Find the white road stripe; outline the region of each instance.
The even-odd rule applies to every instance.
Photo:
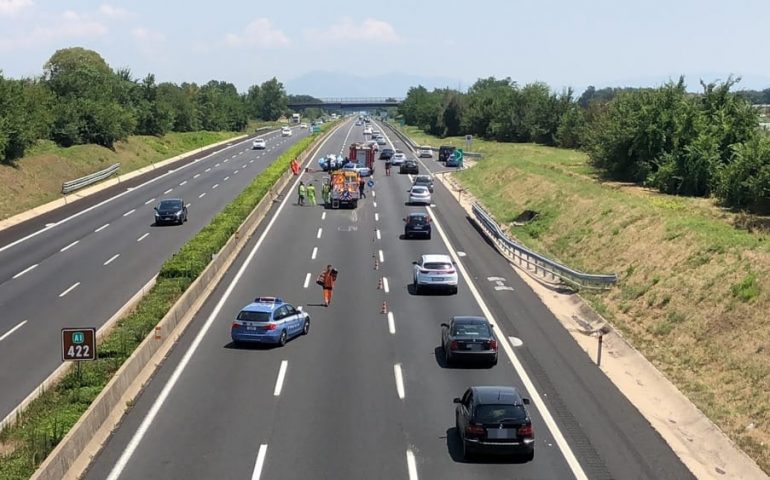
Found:
[[[383,277],[383,289],[385,293],[389,293],[389,283],[387,277]]]
[[[321,220],[322,219],[323,221],[326,217],[326,212],[322,212]]]
[[[247,167],[247,164],[243,164],[241,168],[244,169]]]
[[[381,238],[381,233],[379,229],[377,229],[376,232],[376,236],[379,241]]]
[[[204,192],[200,194],[198,198],[203,198],[206,194],[206,192]]]
[[[281,392],[288,364],[288,360],[283,360],[280,366],[279,371],[274,390],[274,396],[279,396]]]
[[[179,182],[179,186],[184,186],[187,182],[187,180],[182,181],[180,184]]]
[[[267,448],[267,444],[261,444],[258,453],[253,472],[251,480],[260,480],[261,474],[263,468],[266,455]]]
[[[318,249],[317,247],[314,247],[311,255],[311,259],[314,260],[315,260],[317,255]]]
[[[214,189],[218,187],[220,185],[218,184],[214,184],[212,187],[212,189]]]
[[[60,298],[63,297],[79,286],[80,282],[77,282],[61,293],[59,295]]]
[[[15,279],[25,274],[34,269],[39,265],[37,264],[35,264],[14,275],[12,278]]]
[[[11,329],[1,336],[0,337],[0,341],[2,341],[8,337],[17,330],[27,323],[27,320],[24,320]]]
[[[210,172],[211,170],[211,168],[208,168],[204,171],[206,172]]]
[[[404,399],[405,397],[403,377],[402,373],[401,364],[394,364],[394,372],[396,384],[397,393],[400,399]]]
[[[396,331],[394,318],[393,313],[394,312],[388,312],[387,316],[388,320],[388,324],[389,332],[390,334],[395,335]]]
[[[145,205],[147,205],[155,201],[155,198],[153,198],[149,199],[149,200],[145,202]]]
[[[145,234],[138,238],[137,241],[138,242],[142,241],[142,240],[148,236],[149,236],[149,233],[145,233]]]
[[[120,254],[116,254],[113,256],[105,262],[104,263],[103,265],[105,266],[110,264],[111,263],[120,256]]]
[[[373,207],[376,208],[377,208],[377,202],[373,202]]]
[[[110,224],[108,223],[98,228],[93,232],[96,233],[97,233],[108,227]]]
[[[224,181],[225,181],[229,180],[230,176],[226,176],[224,179]]]
[[[59,251],[62,252],[63,252],[69,249],[79,243],[79,240],[77,240],[64,247]]]
[[[191,205],[191,203],[188,203],[185,205],[188,209]]]
[[[409,480],[418,480],[417,468],[414,453],[409,448],[406,453],[408,470]]]
[[[198,179],[196,178],[200,177],[201,174],[199,172],[197,175],[196,173],[193,177],[193,179]]]
[[[377,213],[375,213],[375,217],[374,215],[375,221],[379,221],[379,214]]]
[[[372,197],[376,197],[376,192],[374,191],[371,192],[372,196]]]
[[[321,238],[323,229],[320,226],[317,233],[317,239],[320,239]]]
[[[133,209],[123,214],[123,217],[125,217],[129,215],[130,215],[135,212],[135,209]]]
[[[255,161],[253,159],[249,161],[249,163],[253,163]]]
[[[379,262],[382,263],[384,262],[384,258],[383,251],[381,250],[379,250]]]
[[[232,173],[235,175],[239,173],[239,170],[236,170]]]
[[[219,167],[221,164],[220,163],[216,163],[215,166],[215,167]]]
[[[162,194],[166,195],[173,191],[173,188],[171,188],[167,190]]]
[[[303,288],[308,288],[311,277],[311,273],[307,273],[306,276],[303,286]]]

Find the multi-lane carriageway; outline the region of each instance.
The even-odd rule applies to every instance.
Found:
[[[383,167],[375,173],[376,184],[355,211],[296,205],[295,184],[290,184],[282,202],[278,202],[89,468],[85,478],[218,479],[435,479],[439,478],[596,479],[684,479],[693,477],[654,430],[603,375],[502,258],[483,240],[449,192],[437,183],[433,207],[405,206],[408,175],[385,177]],[[514,385],[533,400],[530,409],[536,436],[535,460],[529,463],[490,458],[464,463],[454,429],[454,398],[471,385]],[[283,348],[232,348],[228,331],[234,315],[257,295],[280,295],[312,315],[311,334],[295,339]],[[439,324],[456,314],[484,314],[493,319],[501,342],[515,336],[523,345],[506,344],[496,368],[446,368],[439,357]],[[424,253],[451,253],[462,276],[458,295],[414,295],[410,288],[412,261]],[[432,240],[401,240],[405,212],[425,208],[435,220]],[[351,141],[363,139],[362,129],[346,121],[322,146],[317,155],[342,152]],[[329,308],[320,307],[321,293],[311,279],[330,262],[340,271],[334,298]],[[487,277],[503,277],[510,289],[496,290]],[[298,180],[321,182],[321,173],[304,173]],[[440,171],[436,161],[426,160],[420,169]],[[389,313],[381,314],[382,302],[387,302]]]
[[[61,364],[60,329],[64,327],[100,327],[155,275],[164,261],[200,230],[284,150],[308,133],[297,128],[292,136],[284,137],[277,131],[266,134],[266,150],[251,150],[251,139],[235,141],[211,154],[200,155],[116,186],[61,209],[0,232],[0,419],[4,418],[47,377]],[[189,206],[189,221],[182,226],[155,227],[153,207],[164,197],[182,197]]]

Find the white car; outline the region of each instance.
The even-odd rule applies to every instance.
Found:
[[[409,193],[408,202],[411,204],[423,204],[430,205],[432,200],[430,191],[427,186],[418,185],[414,185],[409,189]]]
[[[281,131],[282,138],[283,137],[292,136],[292,131],[290,127],[283,127]]]
[[[387,145],[387,143],[384,137],[380,136],[378,137],[377,137],[376,141],[378,145],[383,145],[381,146]]]
[[[421,146],[418,150],[418,156],[421,158],[425,157],[432,158],[433,154],[432,147],[428,146]]]
[[[391,165],[395,166],[399,166],[404,163],[406,159],[406,155],[401,152],[397,152],[392,155],[391,160]]]
[[[252,149],[265,149],[266,147],[266,141],[262,138],[258,138],[253,141],[252,145]]]
[[[359,176],[363,177],[367,177],[371,175],[371,171],[368,167],[359,165],[358,163],[349,162],[342,166],[342,170],[352,171],[356,172]]]
[[[371,127],[367,127],[369,126],[365,127],[363,132],[365,136],[366,135],[370,135],[372,134],[372,130]]]
[[[413,262],[414,267],[413,280],[414,293],[417,294],[425,287],[445,288],[449,290],[451,294],[456,294],[458,289],[458,275],[454,265],[451,259],[448,255],[438,254],[429,254],[427,255],[422,255],[418,261]]]
[[[301,129],[307,129],[308,127],[307,123],[301,123],[300,126]]]

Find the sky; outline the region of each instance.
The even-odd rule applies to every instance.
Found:
[[[128,67],[137,79],[153,72],[157,81],[204,83],[213,79],[231,82],[242,92],[275,76],[284,83],[324,71],[356,77],[411,75],[427,79],[451,79],[453,88],[466,88],[479,78],[507,76],[521,84],[542,80],[558,90],[571,85],[578,93],[586,87],[655,85],[684,74],[691,89],[697,88],[699,80],[725,79],[730,74],[743,77],[742,88],[770,88],[770,62],[765,61],[769,35],[770,0],[463,0],[386,0],[377,2],[338,0],[245,1],[123,0],[94,1],[0,0],[0,71],[9,78],[41,75],[45,63],[57,49],[78,46],[98,51],[113,68]],[[345,84],[341,83],[336,95],[345,96]],[[381,83],[373,83],[372,90],[382,90]]]

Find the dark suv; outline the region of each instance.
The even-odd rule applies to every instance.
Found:
[[[395,153],[393,149],[389,148],[383,148],[380,153],[379,158],[382,159],[390,159],[393,155]]]
[[[404,218],[405,224],[404,235],[407,239],[417,235],[426,237],[427,239],[431,239],[431,230],[432,230],[430,217],[427,213],[419,212],[413,212]]]
[[[449,156],[450,157],[453,153],[456,147],[452,146],[447,146],[443,145],[439,147],[438,161],[443,162],[445,162]]]
[[[526,407],[529,403],[529,399],[523,398],[515,387],[499,386],[477,386],[468,388],[462,398],[455,398],[456,410],[456,431],[462,443],[462,452],[465,459],[475,452],[496,454],[521,456],[526,462],[534,459],[534,432]]]
[[[419,174],[419,169],[418,165],[416,161],[411,159],[406,161],[400,165],[399,173],[404,174]]]
[[[182,224],[187,221],[188,211],[183,199],[163,199],[155,209],[155,224],[159,225],[167,223],[175,223]]]

